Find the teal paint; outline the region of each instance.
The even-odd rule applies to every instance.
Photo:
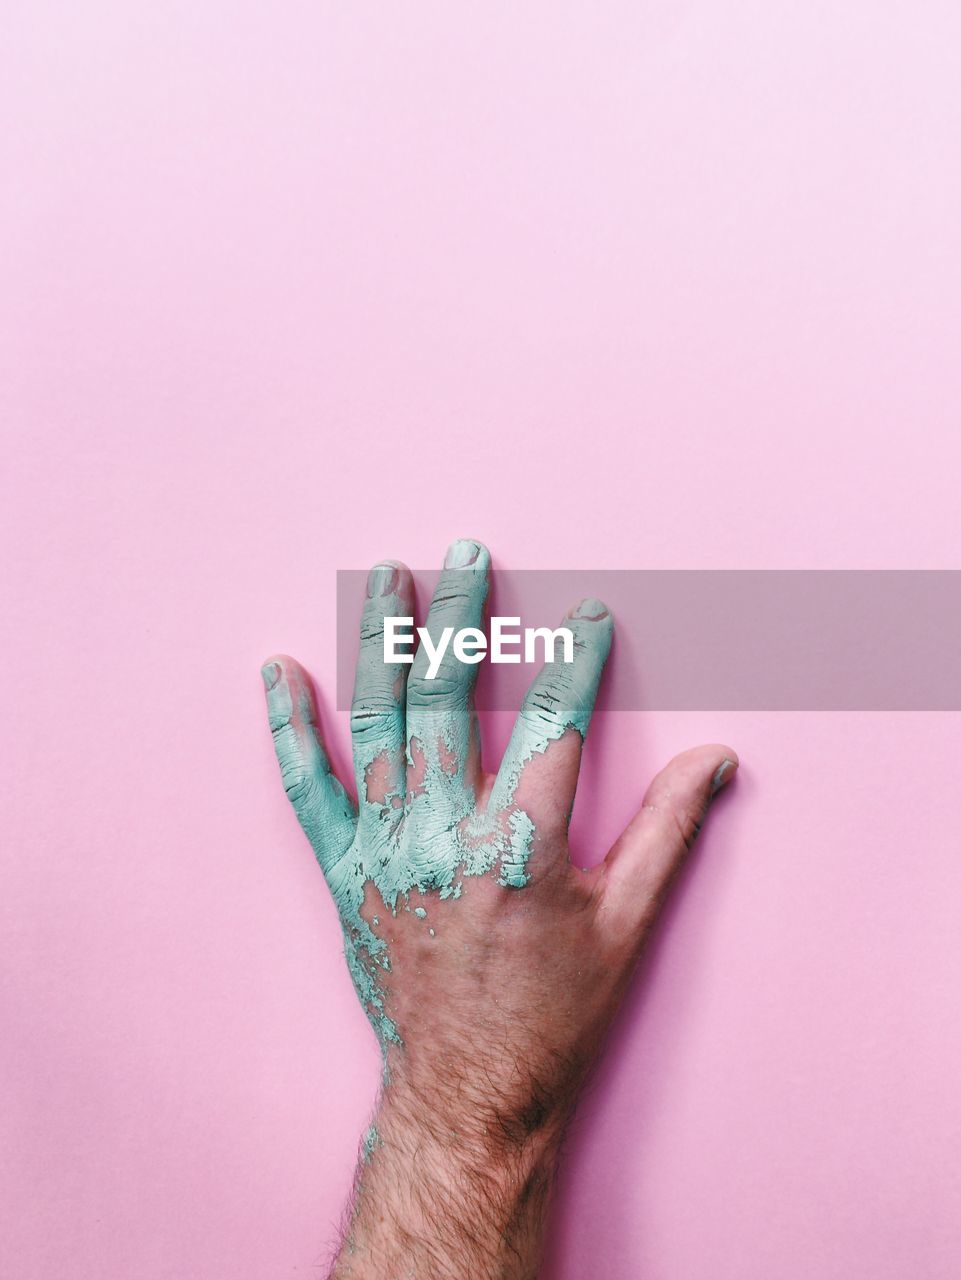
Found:
[[[326,876],[343,925],[347,962],[357,993],[384,1049],[402,1040],[386,1006],[381,976],[391,969],[381,910],[368,922],[361,913],[372,888],[394,918],[415,892],[454,901],[461,897],[465,878],[494,872],[502,886],[520,890],[530,883],[528,865],[537,840],[533,817],[514,802],[523,767],[571,728],[584,738],[613,633],[611,616],[600,601],[584,601],[565,622],[574,633],[575,663],[545,666],[529,691],[484,812],[477,812],[475,792],[465,772],[479,739],[476,717],[456,713],[464,704],[477,668],[434,646],[434,677],[426,680],[430,657],[421,646],[410,665],[405,708],[384,696],[384,687],[400,689],[408,666],[398,663],[383,671],[383,617],[406,613],[406,604],[397,595],[398,567],[384,561],[369,574],[352,722],[359,806],[355,817],[345,791],[331,774],[319,745],[304,744],[303,721],[309,718],[304,700],[297,704],[282,671],[264,668],[270,718],[286,788]],[[429,625],[439,634],[454,615],[467,625],[480,621],[488,585],[489,554],[479,544],[465,540],[453,545],[437,587]],[[427,909],[417,906],[412,913],[426,920]]]
[[[515,810],[508,818],[510,833],[506,850],[502,853],[499,882],[506,887],[523,888],[531,879],[525,869],[532,850],[535,831],[533,821],[524,810]]]
[[[269,724],[285,790],[326,873],[332,862],[344,854],[354,833],[355,817],[352,803],[341,783],[331,772],[328,761],[312,729],[312,711],[308,690],[290,686],[278,662],[266,664],[261,672],[266,692]]]
[[[613,621],[607,608],[599,600],[584,600],[567,620],[574,634],[575,661],[568,665],[555,664],[544,668],[528,692],[507,748],[491,795],[490,806],[492,810],[510,809],[524,765],[572,728],[585,740],[603,668],[609,654],[613,633]]]
[[[368,1163],[375,1149],[380,1145],[381,1141],[380,1135],[375,1125],[371,1124],[366,1131],[362,1142],[361,1157],[364,1163]]]

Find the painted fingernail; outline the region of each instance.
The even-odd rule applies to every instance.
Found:
[[[469,539],[458,539],[451,544],[447,551],[444,564],[444,568],[465,568],[475,563],[480,553],[480,548],[477,542]]]
[[[265,687],[268,692],[272,690],[277,684],[281,676],[281,667],[276,663],[267,663],[261,669],[261,674]]]
[[[712,796],[718,792],[721,788],[729,782],[737,767],[735,762],[729,759],[725,759],[714,773],[711,784],[711,792]]]
[[[574,618],[593,621],[599,621],[608,616],[609,610],[600,600],[593,598],[588,598],[583,600],[569,612],[569,617]]]
[[[391,594],[395,588],[398,574],[395,566],[388,563],[383,563],[374,566],[369,573],[367,581],[367,598],[376,598]]]

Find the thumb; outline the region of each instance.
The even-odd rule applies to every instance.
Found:
[[[605,860],[605,897],[612,911],[648,922],[653,919],[672,881],[701,827],[714,795],[732,779],[738,767],[737,754],[726,745],[712,744],[691,749],[678,755],[657,775],[648,788],[641,808],[612,847]]]

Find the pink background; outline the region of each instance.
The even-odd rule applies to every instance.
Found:
[[[264,722],[258,661],[278,647],[300,656],[332,699],[335,571],[391,555],[430,565],[455,534],[482,536],[509,567],[959,568],[961,22],[954,2],[410,5],[14,2],[5,6],[0,95],[2,130],[3,705],[2,1092],[0,1271],[13,1280],[245,1280],[317,1274],[338,1217],[377,1078],[377,1053],[343,968],[334,911],[281,790]],[[608,714],[593,739],[576,825],[580,857],[597,859],[636,806],[650,773],[679,747],[720,736],[742,752],[743,772],[716,810],[639,979],[573,1134],[550,1231],[551,1280],[842,1280],[955,1277],[961,1251],[958,777],[957,715]],[[348,753],[343,716],[330,723],[338,760]],[[501,716],[488,725],[492,760],[508,729]]]

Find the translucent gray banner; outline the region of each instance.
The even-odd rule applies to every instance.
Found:
[[[961,571],[762,571],[496,570],[489,599],[489,614],[521,618],[521,627],[560,626],[566,610],[583,597],[600,597],[615,616],[615,640],[599,703],[599,708],[667,710],[961,710]],[[337,574],[337,703],[341,710],[350,706],[367,572],[347,570]],[[486,658],[479,666],[478,705],[483,709],[514,709],[537,669],[537,665],[492,665]],[[424,625],[437,570],[415,573],[418,596],[417,625]]]

